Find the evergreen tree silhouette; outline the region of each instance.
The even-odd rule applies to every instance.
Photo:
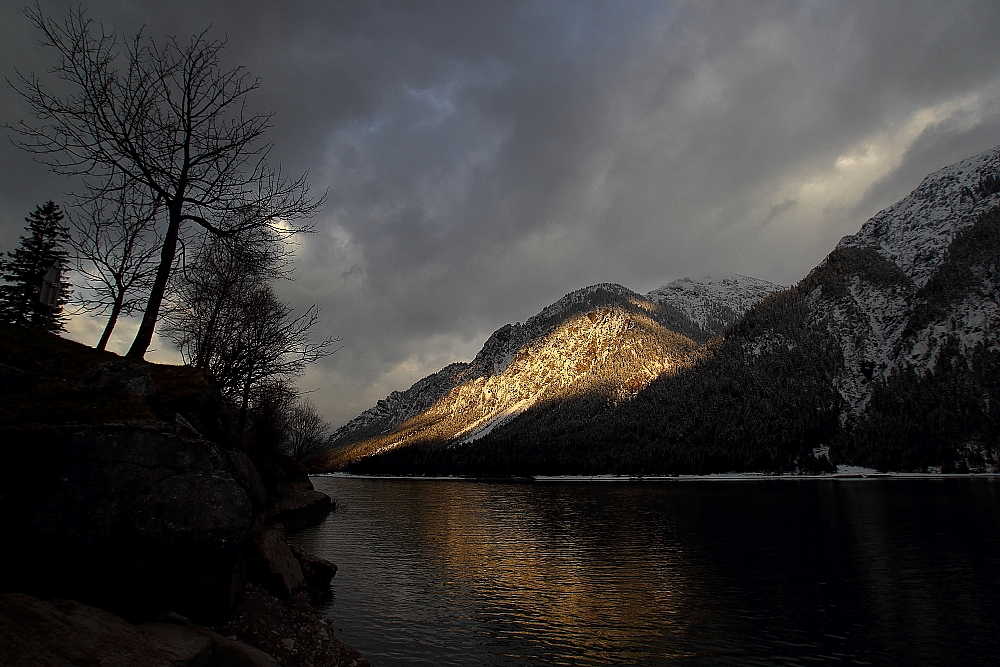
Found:
[[[26,217],[26,236],[21,236],[19,247],[7,253],[7,259],[0,259],[0,275],[6,283],[0,286],[0,320],[22,326],[54,332],[63,331],[65,319],[63,308],[69,297],[70,283],[61,277],[61,271],[66,268],[68,253],[63,247],[69,240],[68,229],[61,224],[64,215],[53,201],[48,201]],[[52,307],[39,300],[44,278],[54,266],[60,271],[55,303]]]

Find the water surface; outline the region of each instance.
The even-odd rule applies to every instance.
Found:
[[[499,483],[318,477],[314,485],[338,501],[338,511],[324,523],[295,537],[297,544],[340,565],[328,614],[335,620],[339,638],[369,655],[375,667],[419,665],[1000,665],[1000,483],[995,479],[775,480],[743,481]]]

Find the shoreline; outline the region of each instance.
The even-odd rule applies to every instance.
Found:
[[[929,480],[986,478],[993,479],[1000,477],[1000,473],[994,472],[968,473],[950,473],[882,472],[872,469],[851,467],[847,470],[834,473],[812,474],[781,473],[777,474],[759,473],[717,473],[706,475],[650,475],[646,476],[624,475],[579,475],[512,477],[419,476],[391,475],[361,475],[342,472],[310,473],[310,477],[330,477],[350,479],[383,480],[449,481],[491,483],[519,483],[606,482],[610,483],[718,481],[723,482],[797,480],[845,480],[852,481],[914,479],[925,479]]]

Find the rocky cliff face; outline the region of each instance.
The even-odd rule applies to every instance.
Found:
[[[139,617],[171,610],[201,619],[232,608],[242,588],[241,555],[255,521],[267,500],[266,489],[246,454],[193,436],[180,427],[168,427],[150,420],[98,425],[59,425],[31,424],[4,429],[0,435],[6,463],[4,509],[12,521],[18,566],[13,570],[23,590],[79,599]]]

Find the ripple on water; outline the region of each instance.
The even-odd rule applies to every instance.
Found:
[[[329,613],[344,640],[368,654],[376,667],[412,665],[796,665],[815,664],[1000,665],[1000,496],[995,480],[886,480],[499,484],[456,481],[394,480],[321,477],[314,484],[339,502],[337,514],[294,538],[299,545],[339,564]]]

